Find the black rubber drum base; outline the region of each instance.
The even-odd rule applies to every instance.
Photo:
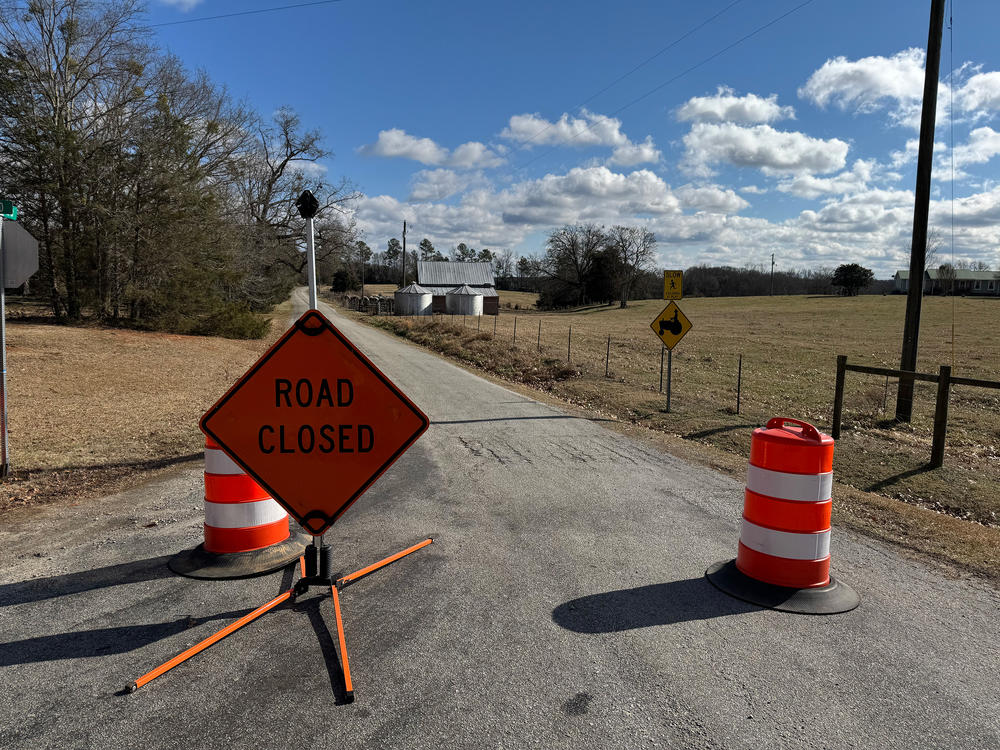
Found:
[[[798,589],[779,586],[762,582],[745,575],[736,567],[735,560],[717,562],[708,568],[705,575],[712,584],[722,591],[734,597],[760,606],[787,612],[807,614],[835,614],[852,610],[860,604],[860,597],[851,587],[830,575],[830,584],[822,588]]]
[[[272,572],[280,569],[297,560],[303,553],[311,538],[305,534],[292,532],[289,538],[283,542],[262,549],[233,553],[213,553],[205,550],[203,544],[191,549],[180,552],[168,562],[168,566],[173,572],[187,577],[199,579],[224,579],[245,578]]]

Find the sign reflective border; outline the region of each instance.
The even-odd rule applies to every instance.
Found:
[[[318,310],[307,311],[203,416],[199,426],[311,534],[322,535],[428,428],[428,418]]]

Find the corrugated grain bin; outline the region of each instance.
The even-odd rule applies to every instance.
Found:
[[[395,310],[395,315],[412,315],[423,316],[432,314],[432,304],[433,294],[414,282],[408,286],[394,292]]]
[[[483,312],[483,294],[465,284],[449,291],[446,296],[447,313],[459,315],[481,316]]]

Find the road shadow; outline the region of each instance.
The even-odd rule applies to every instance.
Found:
[[[331,687],[336,705],[343,705],[351,702],[347,695],[345,675],[333,636],[325,621],[321,607],[325,604],[333,612],[333,604],[332,597],[324,595],[306,600],[296,605],[296,610],[305,611],[316,635],[318,643],[326,665]]]
[[[121,469],[126,468],[131,469],[152,470],[200,460],[205,456],[203,450],[198,452],[165,458],[95,464],[75,465],[65,466],[44,472],[32,472],[32,474],[53,473],[68,471],[76,471]]]
[[[905,479],[933,470],[933,467],[929,463],[886,478],[863,489],[867,492],[878,492],[887,488]]]
[[[152,558],[109,566],[80,572],[33,579],[21,582],[0,585],[0,608],[9,606],[55,598],[113,586],[143,582],[176,576],[166,565],[172,556],[160,556]]]
[[[684,434],[682,437],[686,439],[701,439],[725,432],[748,429],[748,425],[744,424],[735,424],[733,425],[727,425],[695,432]]]
[[[748,613],[761,608],[724,595],[701,576],[696,578],[657,584],[585,596],[564,603],[553,609],[552,618],[557,625],[575,632],[591,634],[608,633]]]
[[[615,422],[618,420],[606,418],[593,418],[581,417],[570,415],[542,415],[538,416],[530,416],[474,419],[456,420],[434,420],[430,421],[430,425],[447,425],[477,423],[531,420],[576,420],[592,422]]]
[[[31,663],[122,654],[144,647],[202,624],[216,620],[234,620],[248,614],[252,609],[226,612],[199,618],[186,616],[167,622],[96,629],[63,633],[0,643],[0,667]]]

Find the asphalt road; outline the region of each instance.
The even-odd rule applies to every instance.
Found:
[[[341,595],[356,702],[345,705],[332,602],[318,591],[279,608],[131,695],[119,693],[132,680],[288,587],[291,571],[241,581],[207,582],[176,577],[164,565],[171,555],[202,540],[202,469],[186,467],[167,478],[97,502],[16,514],[0,522],[0,748],[244,747],[375,748],[975,748],[1000,748],[1000,596],[984,584],[947,575],[878,542],[834,529],[833,570],[861,594],[861,608],[835,617],[792,615],[746,605],[717,591],[703,577],[708,564],[735,556],[742,484],[485,381],[414,347],[338,316],[324,306],[324,312],[431,417],[431,429],[328,533],[338,571],[351,571],[432,535],[435,544],[345,589]],[[305,309],[303,290],[296,292],[298,313]]]

